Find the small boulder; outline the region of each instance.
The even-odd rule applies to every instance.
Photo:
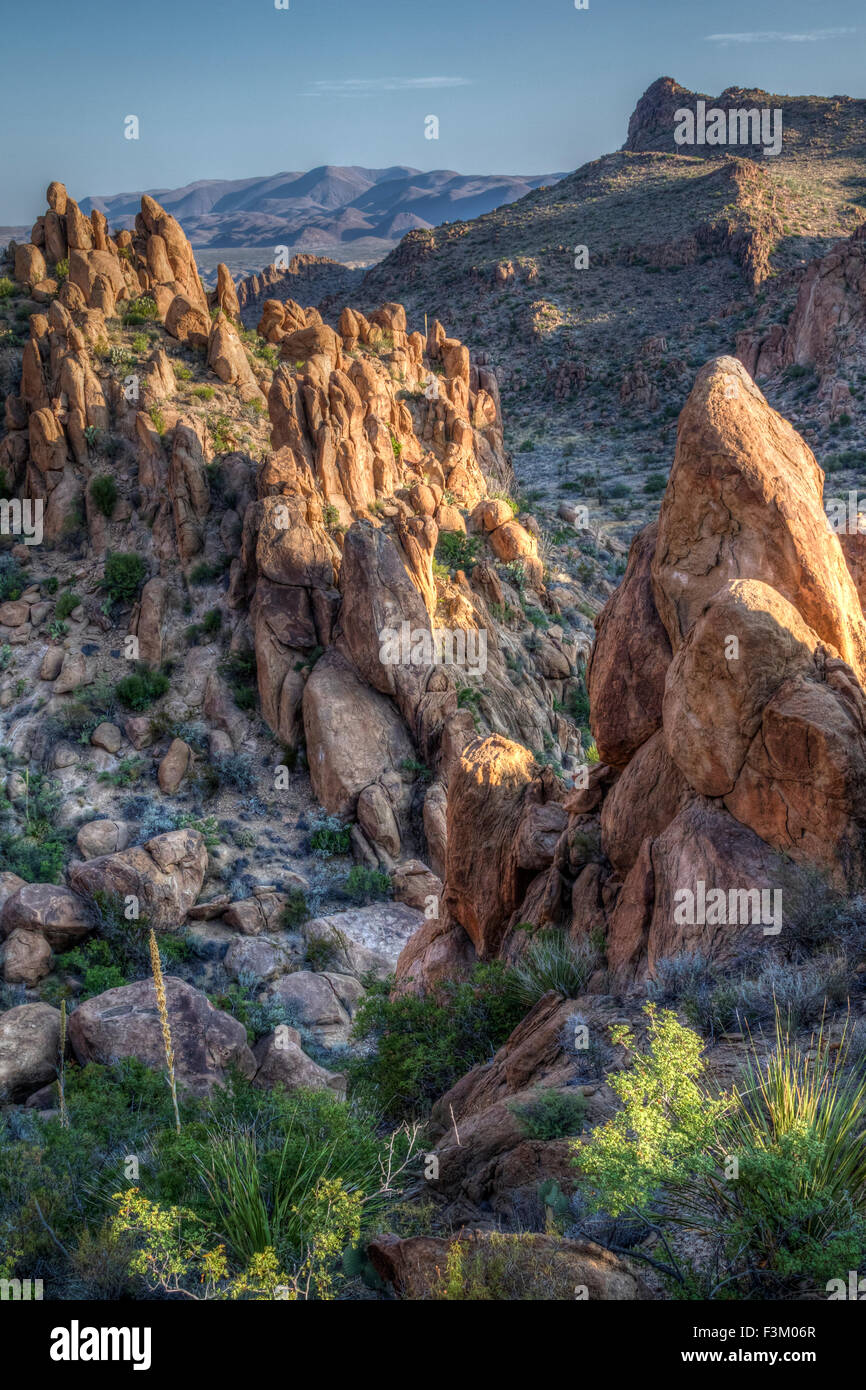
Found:
[[[0,1095],[14,1103],[19,1103],[32,1093],[55,1079],[59,1059],[60,1011],[42,1002],[17,1006],[0,1014]]]

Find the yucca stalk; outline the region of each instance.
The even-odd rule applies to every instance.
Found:
[[[60,1009],[60,1028],[58,1082],[61,1127],[69,1127],[69,1118],[65,1096],[65,1053],[67,1033],[67,1021],[66,1000],[62,999]]]
[[[154,931],[151,927],[149,938],[151,964],[161,1023],[169,1084],[171,1092],[177,1132],[180,1133],[181,1128],[179,1115],[173,1049],[168,1015],[166,993],[157,943]]]

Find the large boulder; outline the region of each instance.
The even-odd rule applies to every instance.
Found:
[[[489,1297],[507,1300],[534,1299],[609,1301],[649,1301],[655,1297],[640,1275],[629,1268],[618,1256],[594,1242],[563,1239],[551,1235],[531,1234],[500,1234],[477,1230],[450,1237],[380,1235],[368,1247],[369,1257],[378,1275],[409,1300],[426,1300],[446,1297],[448,1256],[455,1242],[460,1242],[463,1268],[467,1271],[467,1281],[489,1288]],[[490,1270],[489,1284],[484,1274]]]
[[[288,1091],[330,1089],[343,1097],[346,1089],[346,1077],[320,1066],[302,1051],[300,1035],[296,1029],[281,1024],[273,1033],[259,1040],[253,1050],[257,1069],[252,1085],[260,1089],[282,1088]]]
[[[69,950],[93,930],[94,920],[85,901],[76,893],[64,887],[51,884],[33,884],[27,883],[7,898],[0,912],[0,936],[5,937],[18,930],[40,933],[52,948],[59,952]]]
[[[258,1066],[247,1044],[246,1029],[236,1018],[212,1006],[205,995],[175,976],[165,977],[166,1004],[178,1084],[196,1094],[205,1094],[215,1086],[225,1084],[233,1068],[246,1078],[252,1078]],[[154,981],[146,979],[108,991],[85,1001],[70,1015],[69,1042],[77,1061],[83,1065],[89,1062],[108,1063],[118,1058],[135,1057],[153,1070],[164,1071],[166,1064],[162,1028]]]
[[[414,748],[403,720],[389,699],[365,683],[348,660],[332,647],[317,663],[304,688],[303,717],[312,786],[316,798],[330,813],[346,816],[354,814],[360,792],[383,773],[397,767],[414,756]]]
[[[660,514],[652,574],[656,604],[674,650],[678,649],[705,606],[718,590],[737,579],[758,579],[776,589],[825,643],[834,647],[862,681],[866,676],[866,621],[837,536],[828,526],[822,502],[823,475],[812,453],[793,427],[769,405],[742,365],[735,358],[721,357],[703,367],[680,417],[675,458]]]
[[[201,890],[207,865],[207,852],[203,838],[197,830],[185,829],[166,833],[155,837],[142,846],[133,847],[115,854],[102,856],[70,867],[69,880],[76,892],[90,896],[101,893],[122,898],[133,896],[138,899],[140,913],[156,931],[179,927]]]

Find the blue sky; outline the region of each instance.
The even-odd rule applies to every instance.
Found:
[[[153,0],[130,6],[111,0],[81,0],[73,5],[50,2],[39,8],[17,4],[3,18],[6,59],[0,101],[3,136],[0,164],[0,223],[30,222],[43,209],[46,183],[59,177],[76,197],[154,187],[174,187],[197,179],[255,176],[328,164],[454,168],[463,173],[538,173],[571,169],[622,144],[630,111],[649,83],[662,74],[713,95],[728,85],[756,85],[779,92],[866,96],[866,11],[861,0],[769,0],[757,7],[753,0],[591,0],[585,12],[568,0],[292,0],[287,10],[276,10],[273,0]],[[424,139],[424,117],[439,116],[439,141]],[[140,140],[124,139],[125,116],[140,118]]]

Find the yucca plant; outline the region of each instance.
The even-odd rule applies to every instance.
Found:
[[[339,1183],[341,1191],[360,1201],[367,1219],[393,1195],[395,1181],[408,1167],[416,1145],[417,1128],[403,1127],[381,1145],[365,1149],[347,1145],[345,1132],[324,1123],[328,1108],[311,1109],[308,1097],[299,1092],[296,1105],[285,1121],[286,1127],[280,1148],[275,1151],[266,1128],[229,1121],[207,1131],[205,1152],[194,1157],[212,1211],[211,1224],[217,1226],[235,1258],[243,1264],[270,1247],[288,1259],[301,1257],[309,1244],[317,1216],[316,1193],[322,1183]]]
[[[59,1047],[58,1084],[60,1119],[61,1127],[69,1128],[69,1116],[66,1103],[65,1088],[65,1055],[67,1035],[67,1017],[66,1000],[62,999],[60,1007],[60,1028]]]
[[[522,957],[515,965],[512,977],[512,988],[517,998],[529,1009],[547,991],[553,990],[568,998],[574,998],[583,992],[590,977],[600,964],[600,956],[596,945],[590,937],[574,938],[565,931],[557,929],[546,929],[534,935]]]
[[[818,1282],[841,1268],[856,1267],[866,1252],[866,1077],[852,1079],[846,1072],[846,1040],[834,1051],[828,1046],[823,1024],[806,1050],[786,1032],[777,1011],[775,1048],[767,1059],[759,1061],[753,1047],[741,1082],[734,1090],[734,1102],[720,1130],[716,1155],[721,1169],[732,1176],[706,1183],[697,1204],[705,1209],[710,1225],[726,1235],[728,1246],[747,1244],[752,1267],[782,1277],[811,1274]]]
[[[177,1134],[181,1129],[177,1096],[174,1056],[167,1006],[167,1000],[158,947],[155,934],[151,927],[149,935],[150,959],[160,1017],[163,1038],[168,1080],[172,1098]]]

